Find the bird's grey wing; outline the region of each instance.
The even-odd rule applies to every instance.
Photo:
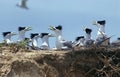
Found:
[[[104,38],[100,40],[99,40],[97,45],[100,45],[110,39],[112,37],[107,37],[109,38]]]
[[[120,46],[120,41],[118,40],[114,41],[110,44],[113,46]]]
[[[63,43],[63,45],[69,47],[67,48],[72,48],[72,41],[67,41]]]

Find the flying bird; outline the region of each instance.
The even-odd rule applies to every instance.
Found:
[[[40,38],[40,34],[38,33],[31,33],[31,37],[30,35],[32,43],[32,49],[36,50],[40,49],[38,45],[38,38]]]
[[[29,0],[21,0],[21,3],[20,4],[16,4],[16,6],[21,8],[24,9],[29,9],[27,6],[27,1]]]

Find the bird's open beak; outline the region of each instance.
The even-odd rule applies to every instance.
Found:
[[[47,36],[51,37],[55,37],[55,35],[54,34],[50,34]]]
[[[82,26],[83,31],[85,31],[86,27],[84,26]]]
[[[11,34],[12,36],[17,35],[16,33],[12,32]]]
[[[52,26],[51,27],[50,25],[49,30],[53,30],[51,31],[56,30],[56,28]]]
[[[32,30],[32,27],[26,27],[26,29],[24,30],[28,31]]]
[[[97,21],[93,21],[92,24],[93,25],[97,25]]]

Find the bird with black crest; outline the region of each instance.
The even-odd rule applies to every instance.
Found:
[[[86,28],[84,29],[85,33],[85,45],[88,47],[93,45],[94,43],[94,41],[91,36],[92,29],[88,28]]]
[[[38,33],[31,33],[30,38],[31,36],[32,48],[32,49],[37,50],[39,50],[40,49],[38,45],[38,38],[40,38],[40,34]]]
[[[49,39],[51,37],[56,37],[52,34],[48,33],[42,33],[41,32],[40,37],[42,41],[42,43],[40,47],[41,50],[50,50]]]
[[[110,38],[106,35],[105,31],[105,27],[106,21],[104,20],[100,21],[95,21],[94,20],[93,25],[96,25],[98,28],[97,38],[95,42],[95,43],[98,47],[99,45],[106,46],[110,45]]]
[[[63,29],[61,25],[59,25],[55,27],[54,26],[50,26],[50,30],[54,31],[56,38],[56,43],[55,41],[56,48],[54,49],[62,50],[71,49],[72,47],[72,41],[67,41],[63,39],[62,32]]]
[[[19,42],[24,41],[26,37],[25,36],[26,32],[30,31],[31,30],[33,29],[30,27],[18,27],[19,36],[17,42]]]
[[[76,37],[75,41],[73,43],[73,47],[81,47],[85,46],[85,42],[84,44],[85,40],[85,37],[83,36],[80,36]]]
[[[8,31],[9,32],[3,32],[2,34],[4,39],[4,43],[11,44],[9,43],[14,43],[11,39],[12,36],[16,35],[16,33]]]

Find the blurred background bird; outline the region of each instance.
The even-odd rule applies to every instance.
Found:
[[[27,1],[29,0],[21,0],[21,3],[17,3],[16,6],[23,9],[27,9],[25,10],[29,9],[27,6]]]

